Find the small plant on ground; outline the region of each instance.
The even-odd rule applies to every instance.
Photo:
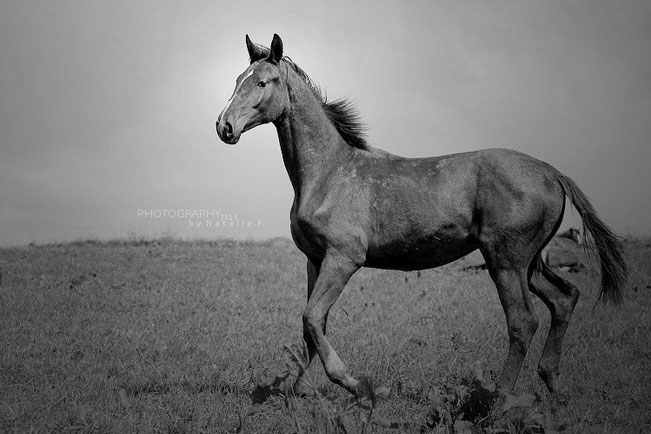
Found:
[[[494,383],[484,382],[482,370],[476,370],[472,378],[451,379],[445,386],[435,389],[428,394],[432,403],[426,424],[421,427],[421,432],[436,431],[460,433],[487,433],[491,434],[514,433],[555,433],[563,430],[565,426],[553,423],[550,410],[542,411],[539,397],[531,394],[524,394],[517,396],[509,394],[503,395],[497,391]]]

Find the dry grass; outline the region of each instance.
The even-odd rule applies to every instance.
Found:
[[[0,302],[0,431],[195,432],[234,432],[243,423],[245,432],[288,432],[297,431],[324,432],[328,408],[336,415],[345,403],[348,394],[328,382],[319,366],[314,377],[322,399],[308,398],[293,399],[290,407],[281,396],[273,396],[263,405],[252,406],[250,392],[283,369],[283,345],[301,342],[301,313],[305,303],[305,269],[303,255],[283,243],[165,241],[132,240],[103,243],[91,241],[0,250],[0,267],[3,275]],[[378,402],[374,412],[386,420],[399,422],[402,430],[419,432],[431,409],[432,391],[448,382],[482,370],[489,381],[501,367],[507,344],[505,323],[497,295],[486,272],[463,271],[464,261],[420,274],[362,269],[352,280],[330,315],[329,328],[332,343],[356,375],[364,375],[391,389],[389,397]],[[595,306],[597,276],[589,273],[566,275],[583,291],[565,343],[562,373],[571,393],[569,404],[556,410],[555,421],[566,424],[568,432],[642,432],[651,430],[651,323],[649,319],[651,272],[650,240],[631,240],[625,243],[633,266],[638,272],[621,308]],[[547,393],[535,372],[549,318],[543,304],[535,300],[541,323],[515,392],[540,394],[539,408],[549,408]]]

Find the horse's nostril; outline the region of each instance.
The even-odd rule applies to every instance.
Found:
[[[228,122],[226,122],[225,125],[225,129],[224,131],[226,138],[230,138],[229,139],[233,137],[233,129],[232,125]]]

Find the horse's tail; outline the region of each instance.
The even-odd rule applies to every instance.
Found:
[[[610,301],[616,305],[621,302],[623,289],[628,277],[628,266],[627,261],[620,238],[600,219],[587,197],[578,187],[572,179],[558,172],[557,179],[567,196],[577,210],[583,222],[584,242],[584,247],[596,247],[601,265],[601,287],[599,297],[603,302]]]

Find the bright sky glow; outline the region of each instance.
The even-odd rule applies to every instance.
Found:
[[[248,67],[245,34],[268,47],[274,32],[283,38],[285,52],[334,98],[345,96],[354,100],[368,126],[371,144],[405,156],[437,155],[489,147],[513,147],[550,163],[574,179],[591,198],[601,217],[621,233],[651,234],[651,79],[651,3],[647,1],[473,1],[447,2],[331,1],[327,2],[167,1],[57,1],[1,1],[0,7],[0,246],[96,237],[103,238],[169,234],[187,238],[262,238],[289,234],[289,212],[293,192],[283,165],[275,129],[268,124],[245,133],[235,147],[222,144],[215,133],[215,121],[233,92],[236,77]],[[139,212],[165,209],[213,212],[214,222],[236,221],[242,226],[190,227],[186,214],[156,218]]]

